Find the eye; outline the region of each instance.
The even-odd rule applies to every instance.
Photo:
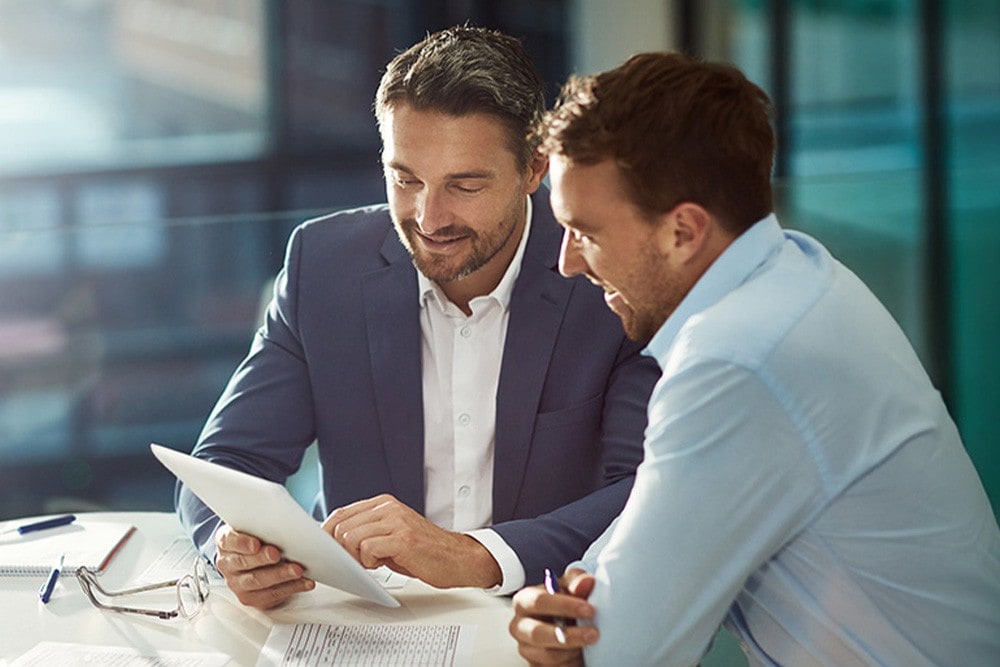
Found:
[[[386,168],[384,172],[386,180],[390,182],[398,188],[405,188],[419,184],[419,180],[415,178],[410,174],[388,168]]]
[[[476,185],[456,183],[453,185],[454,189],[461,193],[466,194],[475,194],[481,192],[485,186],[481,185]]]
[[[588,244],[592,241],[591,237],[577,229],[569,228],[570,234],[573,241],[578,244]]]

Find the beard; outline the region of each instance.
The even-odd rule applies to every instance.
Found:
[[[648,312],[639,312],[630,309],[613,311],[619,316],[626,335],[630,340],[641,343],[649,342],[665,321],[666,317],[660,317]]]
[[[467,226],[453,225],[436,230],[432,236],[419,233],[417,222],[411,218],[394,221],[398,236],[410,255],[415,266],[427,278],[439,284],[447,283],[463,279],[485,266],[511,242],[518,228],[519,216],[523,215],[523,208],[512,207],[497,224],[483,231],[477,231]],[[422,245],[421,237],[439,241],[458,239],[455,243],[466,245],[462,252],[435,252]]]
[[[661,259],[654,252],[645,250],[640,253],[641,261],[640,268],[633,272],[628,283],[632,288],[628,299],[621,294],[607,305],[620,319],[626,335],[630,340],[638,342],[648,342],[658,331],[683,300],[690,288],[676,275],[667,270]]]

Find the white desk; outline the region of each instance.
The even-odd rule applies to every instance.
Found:
[[[223,584],[214,586],[205,609],[194,620],[162,620],[100,610],[92,607],[73,576],[62,577],[49,604],[43,606],[37,597],[41,577],[0,577],[0,661],[12,661],[43,640],[148,649],[222,652],[232,657],[231,665],[254,665],[273,625],[303,623],[351,624],[372,623],[467,624],[477,626],[473,664],[477,666],[524,665],[506,628],[511,616],[509,600],[468,589],[438,590],[413,580],[390,592],[401,601],[401,608],[389,609],[327,587],[299,595],[280,609],[263,612],[242,606]],[[125,588],[182,532],[178,520],[173,513],[140,512],[86,513],[87,519],[123,521],[138,527],[102,576],[101,582],[109,589]]]

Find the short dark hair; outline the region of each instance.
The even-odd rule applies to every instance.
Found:
[[[537,139],[533,132],[545,109],[544,85],[520,41],[511,36],[492,30],[465,25],[453,27],[433,34],[398,55],[388,64],[379,84],[374,104],[374,111],[380,127],[388,109],[400,102],[418,110],[429,110],[456,116],[478,113],[490,114],[503,121],[509,130],[511,148],[522,168],[526,167],[537,149]]]
[[[774,134],[770,123],[771,103],[766,93],[731,65],[704,62],[681,54],[664,52],[637,54],[615,69],[593,76],[573,76],[564,86],[554,110],[548,113],[539,129],[542,153],[562,155],[572,161],[588,165],[612,158],[619,166],[631,200],[648,216],[665,213],[686,200],[698,203],[717,216],[726,230],[738,234],[772,211],[771,176],[775,146]]]

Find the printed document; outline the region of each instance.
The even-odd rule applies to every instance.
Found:
[[[471,667],[476,627],[471,625],[368,624],[358,625],[297,624],[274,626],[257,662],[257,667],[344,666],[378,665],[382,667],[409,667],[417,665],[424,667]]]
[[[89,667],[222,667],[230,662],[229,656],[220,653],[176,651],[158,651],[152,654],[141,652],[135,648],[104,646],[93,646],[80,644],[44,641],[40,643],[12,663],[10,667],[48,667],[52,665],[85,665]]]

